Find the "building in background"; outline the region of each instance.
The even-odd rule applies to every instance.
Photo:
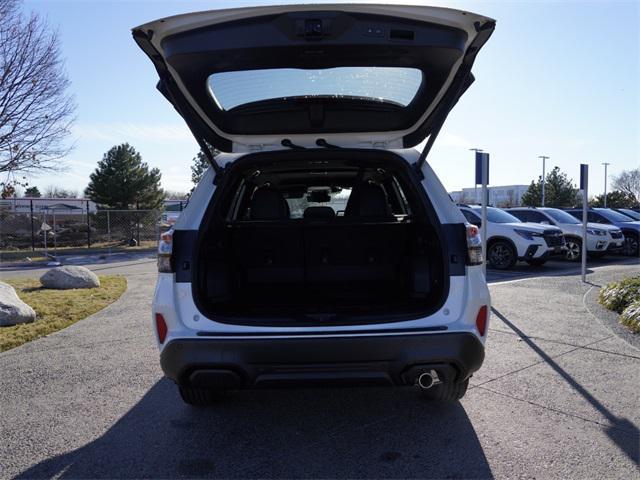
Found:
[[[505,186],[494,186],[488,187],[488,204],[497,207],[508,207],[521,206],[521,200],[523,195],[529,187],[528,185],[507,185]],[[475,204],[481,203],[481,186],[476,187],[464,188],[459,191],[448,192],[454,202],[458,203]]]
[[[55,212],[67,215],[77,215],[89,213],[95,213],[97,210],[97,205],[89,199],[85,198],[49,198],[11,197],[13,198],[0,199],[0,211],[15,213],[28,213]]]

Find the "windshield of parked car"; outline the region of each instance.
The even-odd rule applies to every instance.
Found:
[[[557,222],[563,224],[580,224],[581,222],[576,218],[570,214],[562,210],[553,209],[545,210],[545,212]]]
[[[493,207],[487,207],[487,221],[495,223],[523,223],[518,218],[500,209]],[[481,207],[474,207],[474,211],[479,215],[481,214]]]
[[[640,220],[640,213],[634,211],[629,209],[619,209],[621,213],[630,217],[635,220]]]
[[[393,67],[337,67],[324,69],[303,69],[287,68],[221,72],[210,75],[208,79],[210,94],[221,109],[228,110],[241,105],[264,100],[300,97],[352,97],[375,101],[396,103],[404,108],[412,101],[422,83],[422,71],[415,68]]]
[[[604,217],[608,220],[612,222],[632,222],[635,220],[630,217],[615,211],[608,209],[595,209],[595,213],[596,212]]]

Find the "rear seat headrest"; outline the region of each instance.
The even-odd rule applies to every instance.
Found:
[[[276,220],[289,219],[290,213],[288,204],[282,193],[273,187],[263,187],[256,190],[253,194],[250,204],[250,213],[249,218],[252,220]]]
[[[370,182],[365,182],[354,187],[347,203],[344,216],[368,217],[389,218],[394,217],[389,205],[386,193],[381,186]]]
[[[312,207],[307,207],[304,211],[303,217],[306,219],[331,219],[335,217],[335,211],[331,207],[325,206],[310,206]]]

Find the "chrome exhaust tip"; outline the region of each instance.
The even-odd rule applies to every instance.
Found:
[[[417,384],[421,389],[425,390],[429,389],[435,385],[441,383],[437,373],[435,370],[431,370],[423,373],[417,378]]]

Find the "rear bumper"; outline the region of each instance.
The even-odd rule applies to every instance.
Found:
[[[484,347],[475,335],[468,333],[440,333],[436,334],[408,334],[380,336],[305,338],[177,339],[166,345],[161,354],[161,365],[165,375],[180,385],[219,388],[245,388],[296,385],[342,384],[351,385],[373,384],[402,385],[413,384],[417,373],[428,368],[434,368],[449,381],[462,381],[480,368],[484,359]]]

